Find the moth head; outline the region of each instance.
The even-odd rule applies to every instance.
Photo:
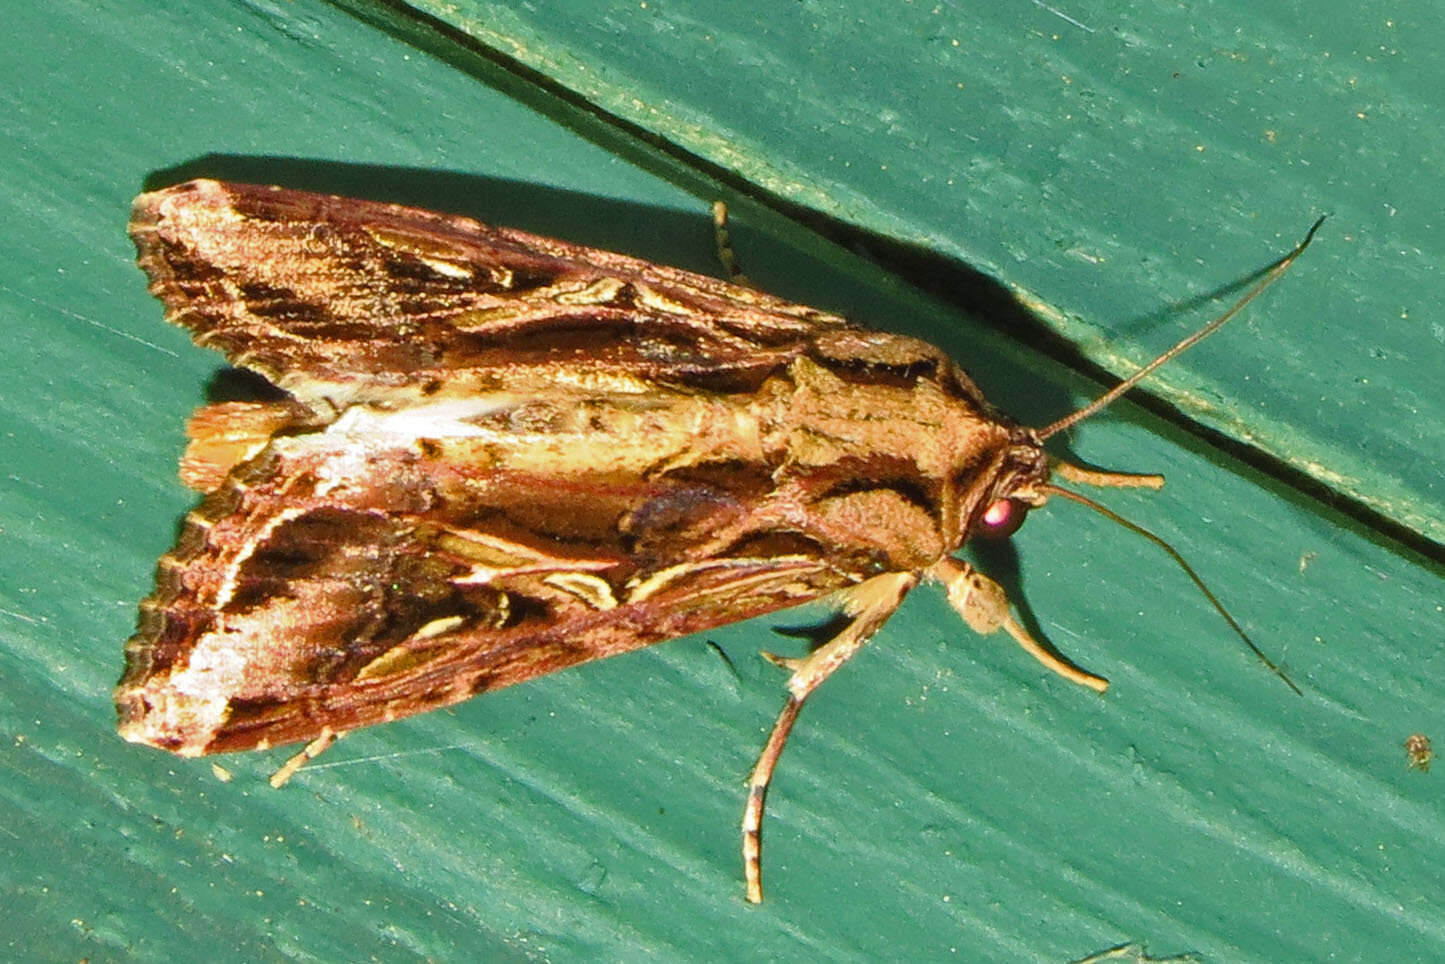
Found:
[[[992,475],[992,484],[973,505],[965,524],[964,537],[992,541],[1006,539],[1014,534],[1023,523],[1030,509],[1043,505],[1048,496],[1047,486],[1050,475],[1049,459],[1032,429],[1015,427],[998,469]]]

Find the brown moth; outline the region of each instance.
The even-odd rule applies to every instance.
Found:
[[[765,791],[792,724],[808,695],[866,642],[922,578],[941,581],[954,608],[979,633],[1003,629],[1049,668],[1098,691],[1108,685],[1037,644],[1011,614],[1001,588],[952,554],[971,536],[1007,534],[1052,495],[1089,501],[1052,483],[1050,474],[1092,485],[1161,485],[1162,478],[1087,471],[1050,459],[1042,442],[1112,400],[1148,372],[1224,322],[1283,271],[1310,239],[1279,261],[1231,311],[1087,408],[1039,430],[1018,425],[992,408],[968,376],[938,349],[917,339],[865,330],[839,317],[735,284],[627,257],[424,210],[268,187],[195,181],[137,198],[130,229],[143,267],[171,322],[286,392],[284,400],[207,404],[192,417],[181,478],[206,495],[159,566],[115,694],[122,737],[188,756],[312,741],[283,776],[347,730],[423,712],[562,668],[828,596],[849,619],[843,630],[804,659],[773,659],[790,671],[787,702],[753,772],[742,828],[747,898],[761,901],[759,834]]]

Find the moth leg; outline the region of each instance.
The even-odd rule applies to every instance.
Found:
[[[1108,681],[1068,663],[1036,641],[1013,616],[1004,590],[995,582],[965,563],[946,556],[928,570],[928,574],[944,585],[949,603],[976,633],[989,634],[1002,628],[1027,652],[1049,669],[1069,680],[1102,693],[1108,688]]]
[[[717,257],[729,279],[732,283],[753,288],[753,283],[742,274],[731,240],[727,224],[728,214],[726,203],[720,200],[712,202],[712,210],[716,251]]]
[[[279,789],[287,783],[304,764],[314,759],[336,742],[345,733],[333,731],[330,727],[323,727],[321,734],[305,746],[302,750],[291,757],[270,777],[268,782],[273,789]]]
[[[787,684],[789,696],[758,759],[749,779],[749,790],[742,823],[742,848],[747,900],[755,904],[762,901],[761,874],[761,825],[768,786],[791,729],[805,700],[817,687],[859,650],[897,608],[903,597],[918,581],[918,573],[896,572],[877,576],[843,592],[844,611],[853,620],[832,639],[803,659],[786,659],[767,654],[770,660],[792,671]]]

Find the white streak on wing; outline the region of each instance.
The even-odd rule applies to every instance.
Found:
[[[475,425],[470,420],[514,408],[528,400],[524,397],[505,393],[496,393],[458,399],[445,399],[431,403],[409,405],[396,410],[385,410],[360,405],[349,408],[325,430],[326,437],[353,436],[363,440],[391,441],[421,438],[478,437],[496,435],[495,431]]]
[[[313,507],[307,504],[279,511],[253,532],[248,534],[244,545],[229,562],[210,608],[217,611],[223,610],[230,602],[236,591],[241,570],[257,549],[264,545],[276,529],[288,522],[311,512]]]
[[[827,564],[807,555],[793,554],[764,558],[736,557],[684,563],[665,568],[643,579],[629,582],[627,602],[633,604],[643,601],[665,588],[669,584],[685,576],[706,571],[734,569],[754,569],[763,566],[763,571],[730,582],[727,587],[734,588],[778,579],[783,574],[823,570]]]
[[[418,256],[420,260],[438,274],[447,277],[458,279],[470,279],[475,275],[470,266],[449,261],[439,258],[422,256]]]

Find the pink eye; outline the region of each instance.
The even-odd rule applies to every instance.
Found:
[[[974,534],[982,538],[991,539],[1002,539],[1012,535],[1022,524],[1027,514],[1028,506],[1021,502],[1004,498],[996,500],[988,506],[974,527]]]

